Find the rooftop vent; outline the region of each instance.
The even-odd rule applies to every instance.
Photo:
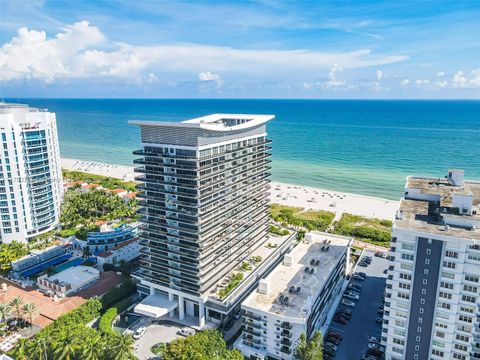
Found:
[[[262,294],[268,295],[270,290],[270,285],[268,280],[266,279],[262,279],[259,281],[258,292]]]
[[[292,266],[294,262],[294,258],[293,254],[286,254],[284,257],[283,261],[283,265],[288,266]]]

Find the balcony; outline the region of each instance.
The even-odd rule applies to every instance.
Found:
[[[288,322],[282,322],[281,324],[281,328],[290,330],[292,329],[292,325]]]

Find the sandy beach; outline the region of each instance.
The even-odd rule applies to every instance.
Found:
[[[337,220],[343,212],[374,218],[385,219],[392,220],[395,212],[398,206],[398,201],[391,200],[380,198],[360,195],[304,186],[288,184],[276,182],[272,182],[271,197],[272,202],[292,206],[302,207],[306,209],[325,210],[335,212]],[[72,170],[86,172],[98,175],[108,176],[128,181],[134,180],[134,166],[114,165],[74,159],[62,158],[62,167],[68,170]]]

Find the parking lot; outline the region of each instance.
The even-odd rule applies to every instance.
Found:
[[[381,337],[381,325],[376,323],[376,318],[381,317],[377,312],[379,306],[382,302],[383,294],[386,281],[386,270],[388,266],[388,260],[375,256],[372,252],[366,251],[363,256],[372,256],[372,263],[367,267],[363,267],[357,266],[356,272],[363,272],[367,275],[364,281],[352,279],[351,283],[361,285],[360,299],[352,301],[356,304],[352,311],[352,317],[346,326],[333,321],[331,327],[331,329],[341,334],[343,339],[338,346],[336,353],[335,359],[342,360],[354,360],[361,359],[362,355],[366,353],[368,346],[370,336]],[[345,309],[345,306],[340,305],[338,309]]]

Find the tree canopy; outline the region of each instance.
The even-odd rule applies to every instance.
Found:
[[[243,360],[243,355],[237,350],[228,350],[225,342],[220,332],[213,330],[207,330],[187,337],[177,339],[166,345],[161,352],[163,360],[188,360],[192,359],[199,360],[209,360],[213,359],[220,360]]]
[[[307,338],[305,334],[306,333],[302,333],[299,339],[299,341],[294,351],[294,358],[298,360],[323,360],[322,343],[323,342],[321,333],[319,331],[315,331],[310,341]]]

